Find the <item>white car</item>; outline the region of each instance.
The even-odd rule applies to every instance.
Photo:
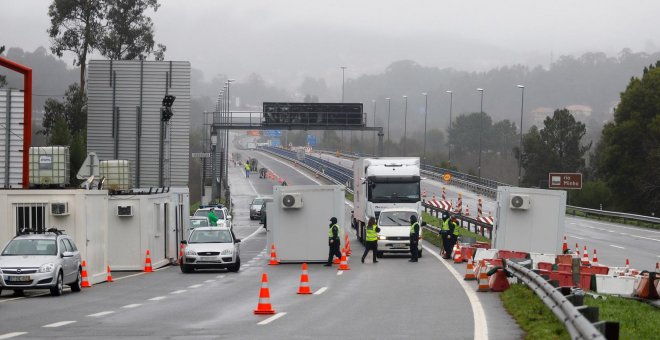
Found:
[[[227,207],[203,207],[196,210],[193,216],[204,217],[208,217],[209,211],[214,210],[215,215],[218,217],[217,226],[222,227],[226,227],[231,228],[233,227],[232,222],[232,216],[228,212]]]
[[[240,239],[235,239],[231,231],[225,227],[200,227],[194,229],[191,233],[189,239],[180,242],[185,245],[184,252],[184,256],[180,266],[182,273],[189,273],[197,269],[227,269],[232,272],[238,272],[240,268]]]
[[[378,256],[382,256],[383,253],[397,253],[401,254],[410,253],[410,215],[418,216],[416,210],[411,208],[390,208],[381,210],[379,215],[377,224],[380,229],[378,243]],[[422,251],[421,228],[423,222],[419,220],[420,226],[420,240],[418,244],[418,251],[419,257],[422,257]]]

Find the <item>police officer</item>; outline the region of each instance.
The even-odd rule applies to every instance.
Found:
[[[450,225],[450,221],[449,214],[445,212],[442,216],[441,236],[443,243],[443,258],[449,259],[453,247],[451,237]]]
[[[370,250],[372,251],[373,259],[373,263],[379,262],[377,259],[377,252],[378,232],[380,232],[380,228],[377,225],[375,220],[372,216],[368,222],[366,230],[366,239],[365,250],[361,259],[361,262],[364,263],[365,258]]]
[[[410,222],[411,224],[410,229],[410,241],[409,239],[410,244],[411,258],[408,262],[418,262],[418,244],[419,240],[420,228],[419,224],[417,221],[417,215],[410,215]]]
[[[328,262],[323,266],[332,266],[333,256],[335,256],[340,259],[341,259],[340,247],[339,228],[337,225],[337,217],[331,217],[328,231],[329,243],[329,249]]]
[[[246,161],[244,168],[245,170],[245,174],[246,178],[249,178],[250,173],[251,169],[250,164],[249,166],[249,161],[250,160]]]
[[[450,246],[448,249],[448,253],[447,258],[451,258],[451,254],[456,243],[459,235],[460,233],[460,228],[458,224],[456,216],[454,214],[449,222],[450,239],[451,241]]]

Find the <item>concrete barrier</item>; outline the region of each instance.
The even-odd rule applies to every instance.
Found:
[[[606,275],[596,274],[596,291],[599,293],[609,294],[613,294],[625,296],[630,296],[633,294],[636,283],[638,279],[634,277],[624,276],[612,276]]]
[[[490,259],[497,258],[498,256],[498,250],[496,249],[489,249],[477,248],[474,257],[474,262],[477,263],[481,260],[484,259]]]
[[[549,263],[553,264],[555,263],[556,255],[552,254],[531,253],[530,254],[530,258],[532,259],[533,263],[533,269],[539,269],[538,267],[538,263],[541,262]]]

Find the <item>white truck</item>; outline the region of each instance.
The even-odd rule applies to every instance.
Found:
[[[353,165],[353,172],[354,206],[352,218],[352,227],[356,229],[358,238],[361,242],[365,243],[366,225],[370,217],[374,217],[381,228],[378,244],[378,256],[385,252],[400,253],[409,253],[409,222],[400,220],[415,214],[421,224],[421,218],[420,159],[416,157],[381,157],[379,158],[361,158],[356,160]],[[380,220],[381,212],[386,209],[388,216],[398,220],[391,223],[390,218]],[[419,247],[419,253],[421,257],[421,241]]]

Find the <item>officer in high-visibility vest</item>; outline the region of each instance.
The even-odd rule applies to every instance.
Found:
[[[445,212],[442,216],[441,236],[443,244],[443,258],[449,259],[451,254],[453,245],[452,244],[450,226],[450,221],[449,214]]]
[[[460,234],[460,228],[456,217],[454,214],[449,222],[449,227],[451,243],[448,255],[450,259],[451,257],[451,253],[453,250],[455,244],[456,244],[458,237]]]
[[[341,260],[340,245],[339,228],[337,224],[337,217],[331,217],[328,231],[329,243],[329,254],[327,263],[323,266],[332,266],[333,257],[335,256]]]
[[[249,178],[250,171],[251,169],[249,163],[249,161],[246,161],[245,166],[244,166],[246,178]]]
[[[409,242],[410,244],[411,258],[408,262],[418,262],[418,246],[420,231],[420,227],[417,221],[417,215],[410,215],[410,224],[411,222],[410,229]]]
[[[372,251],[373,259],[373,263],[377,263],[377,252],[378,232],[380,232],[380,228],[378,227],[374,218],[373,217],[369,219],[368,224],[366,228],[366,237],[365,250],[361,259],[361,262],[364,263],[365,258],[370,250]]]

